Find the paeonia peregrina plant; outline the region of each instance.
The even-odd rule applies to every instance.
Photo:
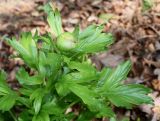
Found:
[[[113,36],[109,33],[103,33],[103,25],[91,25],[82,31],[77,26],[73,32],[64,32],[62,26],[60,14],[58,10],[52,8],[49,4],[45,6],[45,10],[48,14],[47,20],[51,29],[51,33],[41,36],[36,33],[33,35],[29,32],[23,33],[18,42],[15,38],[7,39],[7,42],[19,53],[15,56],[22,59],[27,67],[31,69],[34,74],[31,75],[24,67],[21,67],[16,74],[16,78],[21,86],[18,90],[14,90],[6,83],[6,74],[4,71],[0,71],[0,109],[1,111],[0,116],[2,121],[69,121],[73,120],[78,121],[90,121],[95,118],[99,118],[106,117],[108,118],[116,116],[112,110],[113,105],[120,107],[131,108],[136,105],[152,103],[152,99],[146,95],[151,91],[142,85],[138,84],[124,84],[123,80],[125,80],[131,67],[130,61],[123,62],[116,68],[105,67],[101,71],[97,70],[93,64],[89,60],[88,55],[94,54],[98,52],[104,51],[107,47],[113,43]],[[74,106],[78,106],[77,112],[67,110],[69,109],[73,109]],[[41,47],[38,47],[39,40],[41,40]]]

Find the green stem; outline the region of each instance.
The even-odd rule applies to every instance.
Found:
[[[18,121],[16,117],[12,112],[13,111],[9,111],[10,114],[14,120],[14,121]]]

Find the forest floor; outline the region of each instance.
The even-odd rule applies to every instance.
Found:
[[[58,0],[55,2],[53,2],[58,8],[61,12],[63,20],[62,20],[65,31],[73,31],[74,26],[79,24],[82,29],[89,25],[94,23],[99,24],[106,23],[104,32],[109,32],[113,34],[116,39],[115,43],[111,46],[109,50],[103,53],[96,55],[92,57],[93,62],[96,63],[97,68],[100,69],[104,66],[114,67],[123,61],[130,59],[132,63],[132,69],[126,82],[127,83],[138,83],[143,84],[151,88],[152,88],[153,92],[149,95],[154,99],[154,105],[144,105],[128,110],[120,108],[115,109],[116,112],[119,119],[123,117],[129,117],[131,121],[156,121],[160,120],[160,0],[154,0],[155,2],[153,6],[150,10],[144,11],[143,10],[142,4],[141,0]],[[26,31],[30,31],[34,32],[37,28],[40,34],[45,34],[49,29],[48,25],[46,21],[46,15],[42,9],[43,5],[48,1],[46,0],[0,0],[0,69],[4,69],[9,75],[8,79],[8,83],[11,83],[16,88],[17,84],[15,81],[15,74],[20,66],[24,63],[20,60],[14,60],[9,58],[14,52],[12,48],[11,48],[4,42],[3,37],[7,36],[11,37],[14,36],[18,38],[21,32]]]

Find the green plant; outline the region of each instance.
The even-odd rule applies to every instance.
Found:
[[[143,6],[143,11],[150,10],[154,5],[154,0],[144,0],[142,1],[143,5],[142,8]]]
[[[7,41],[18,53],[17,57],[21,58],[32,71],[32,75],[23,67],[20,68],[15,77],[22,86],[17,90],[11,89],[6,82],[6,75],[4,71],[0,71],[0,107],[2,120],[9,121],[13,120],[18,121],[69,121],[73,119],[77,121],[89,121],[94,118],[109,117],[114,117],[115,115],[111,107],[114,105],[120,107],[132,108],[134,105],[138,105],[144,103],[152,103],[152,99],[146,95],[151,91],[142,85],[136,84],[124,84],[123,82],[127,77],[127,75],[131,67],[130,61],[126,61],[125,63],[121,63],[118,67],[113,69],[108,67],[104,68],[99,72],[90,61],[87,55],[106,50],[106,47],[113,43],[113,36],[102,32],[103,28],[103,25],[91,25],[81,32],[78,26],[72,33],[67,32],[63,32],[60,14],[57,9],[54,10],[50,5],[46,5],[45,9],[48,14],[48,22],[51,28],[52,34],[48,33],[43,36],[38,35],[37,32],[33,35],[29,32],[23,33],[18,43],[15,38],[7,39]],[[78,111],[68,111],[69,108],[74,109],[74,106],[79,106]],[[42,40],[41,47],[38,47],[39,40]]]

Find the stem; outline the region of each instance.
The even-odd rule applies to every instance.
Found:
[[[18,121],[16,117],[12,112],[13,111],[9,111],[10,114],[14,120],[14,121]]]

